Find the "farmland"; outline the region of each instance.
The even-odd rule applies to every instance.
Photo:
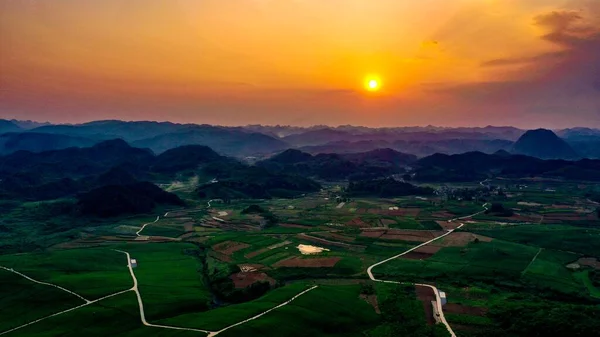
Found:
[[[420,199],[409,197],[385,199],[366,198],[335,200],[340,188],[334,186],[297,199],[242,200],[195,202],[183,209],[158,209],[155,214],[117,219],[114,223],[100,221],[93,227],[82,227],[77,235],[63,236],[52,233],[46,241],[36,237],[36,249],[27,250],[26,245],[12,245],[19,250],[0,255],[0,266],[14,270],[39,282],[56,285],[92,301],[105,296],[117,295],[87,305],[82,299],[54,287],[33,282],[8,270],[0,269],[2,286],[1,306],[13,310],[0,310],[0,333],[38,319],[44,320],[7,334],[11,336],[46,335],[69,335],[77,325],[94,335],[205,336],[202,332],[184,329],[219,331],[219,335],[354,336],[384,337],[400,334],[414,336],[448,336],[443,324],[436,324],[430,301],[436,298],[431,291],[410,286],[415,283],[431,284],[446,292],[448,303],[443,309],[457,336],[479,336],[484,333],[507,331],[503,319],[516,309],[506,301],[540,311],[549,303],[565,303],[560,310],[569,310],[568,305],[581,306],[581,321],[600,299],[600,290],[592,278],[600,254],[598,220],[583,211],[593,208],[581,191],[573,192],[569,186],[554,186],[559,193],[572,193],[570,199],[542,192],[547,186],[532,186],[503,194],[470,201],[439,197]],[[140,314],[123,250],[137,261],[133,267],[147,322],[168,328],[142,326]],[[370,281],[367,267],[426,242],[423,246],[373,269],[376,278],[404,283],[398,286]],[[514,211],[509,217],[487,212],[483,204],[500,203]],[[28,226],[34,228],[38,215],[45,212],[45,205],[36,205]],[[33,206],[13,206],[11,220]],[[395,320],[396,315],[407,315],[404,325]],[[73,308],[79,308],[51,318],[47,316]],[[176,189],[184,197],[186,189]],[[94,319],[104,324],[89,323]]]

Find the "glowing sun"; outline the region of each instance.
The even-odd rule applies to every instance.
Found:
[[[366,90],[371,92],[378,91],[381,87],[381,81],[378,77],[374,76],[369,76],[365,78],[364,85]]]

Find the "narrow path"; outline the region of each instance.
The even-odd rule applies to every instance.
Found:
[[[423,243],[404,252],[387,259],[374,264],[367,269],[367,274],[372,281],[377,282],[395,284],[403,284],[403,282],[384,280],[375,278],[372,272],[373,268],[388,262],[411,252],[419,248],[429,244],[451,234],[457,229],[461,229],[464,225],[462,222],[457,228],[450,230],[446,233],[426,242]],[[452,337],[456,337],[456,335],[448,323],[444,315],[438,289],[432,285],[415,283],[415,286],[429,287],[434,291],[436,298],[436,305],[441,323],[445,325],[448,331]],[[485,209],[484,210],[473,214],[448,220],[448,222],[455,222],[453,221],[469,218],[481,214],[487,210],[487,202],[481,206]]]
[[[538,252],[536,254],[524,270],[521,272],[521,276],[524,276],[527,271],[529,268],[535,261],[541,252],[542,252],[543,248],[539,248]]]
[[[44,317],[28,323],[22,325],[0,333],[0,335],[4,335],[26,327],[45,320],[54,317],[76,310],[87,306],[101,301],[130,291],[133,289],[128,289],[126,290],[109,295],[103,297],[92,301],[89,301],[81,305],[50,315]]]
[[[289,304],[290,303],[299,297],[317,288],[319,286],[314,286],[296,295],[289,300],[260,314],[227,327],[221,330],[214,332],[210,332],[207,337],[213,337],[227,330],[232,328],[246,323],[261,317],[267,314],[272,311]]]
[[[143,224],[141,228],[136,232],[136,234],[138,237],[142,235],[139,234],[145,229],[145,227],[151,224],[157,223],[160,219],[160,216],[157,216],[156,220],[154,222]],[[165,215],[166,216],[168,215],[168,211]]]
[[[39,281],[32,278],[11,268],[3,267],[5,266],[0,266],[0,268],[18,275],[28,280],[38,284],[49,286],[53,287],[73,295],[79,298],[88,304],[93,302],[76,293],[55,284]]]

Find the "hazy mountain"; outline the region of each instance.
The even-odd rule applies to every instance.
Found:
[[[411,164],[417,161],[417,156],[410,154],[403,153],[387,148],[383,148],[361,153],[342,154],[341,157],[352,162],[357,163],[386,163],[391,165],[402,166]]]
[[[566,142],[550,130],[544,129],[528,130],[524,135],[519,138],[512,148],[511,152],[515,154],[521,154],[535,157],[543,159],[575,159],[580,157],[574,149]]]
[[[188,145],[202,145],[207,146],[220,153],[232,156],[247,156],[257,154],[272,153],[288,147],[286,143],[278,139],[258,133],[250,133],[239,129],[215,127],[211,126],[198,126],[185,131],[174,133],[164,134],[151,138],[133,142],[132,145],[151,149],[157,153],[161,153],[167,150],[181,146]]]
[[[98,142],[87,138],[72,136],[57,134],[35,133],[29,132],[22,132],[20,133],[6,133],[0,135],[0,155],[7,154],[23,150],[33,152],[39,152],[63,149],[71,147],[88,147],[93,145]]]
[[[257,166],[264,167],[274,172],[283,172],[296,174],[311,177],[317,177],[322,179],[331,180],[347,179],[361,177],[374,177],[387,176],[396,173],[404,172],[404,166],[416,161],[416,156],[406,154],[395,151],[391,149],[379,149],[364,153],[344,154],[319,154],[314,156],[295,149],[289,149],[266,160],[257,163]]]
[[[21,128],[25,130],[33,129],[38,127],[50,125],[52,124],[48,122],[39,122],[28,120],[18,120],[14,119],[10,121],[12,122]]]
[[[447,182],[456,181],[479,181],[492,176],[519,177],[532,177],[537,176],[541,177],[558,178],[569,180],[600,181],[600,160],[594,160],[586,159],[577,161],[557,160],[545,160],[533,157],[521,155],[507,155],[503,153],[492,155],[476,152],[471,152],[462,154],[453,155],[437,154],[421,159],[415,164],[416,168],[413,172],[417,181],[443,181]]]
[[[581,127],[576,128],[572,128],[555,131],[557,135],[567,140],[584,140],[592,138],[600,138],[600,130],[596,129]]]
[[[389,148],[393,147],[393,144],[387,141],[368,141],[359,141],[355,142],[343,141],[330,142],[325,144],[319,145],[309,146],[305,146],[298,148],[302,151],[312,154],[327,153],[340,153],[338,154],[348,153],[365,152],[370,151],[381,148]]]
[[[148,166],[154,160],[154,156],[150,151],[132,147],[122,140],[109,140],[87,148],[72,148],[36,153],[21,151],[5,156],[0,156],[0,179],[4,176],[13,174],[28,175],[41,179],[54,179],[62,177],[67,177],[71,178],[102,173],[113,167],[122,165],[137,166]]]
[[[314,130],[298,134],[291,135],[283,138],[282,140],[291,145],[298,147],[306,146],[319,145],[337,141],[346,141],[351,140],[356,137],[348,132],[335,130],[328,128],[324,128],[326,129]]]
[[[133,141],[157,136],[162,134],[175,132],[185,129],[191,125],[178,124],[167,122],[151,122],[147,121],[135,122],[128,122],[112,120],[106,121],[96,121],[84,124],[70,125],[51,125],[39,127],[31,130],[33,132],[59,134],[84,137],[95,139],[111,139],[120,138],[130,142]]]
[[[17,132],[22,131],[22,128],[18,126],[18,125],[11,121],[5,120],[0,119],[0,134],[10,132]]]
[[[229,159],[220,155],[208,147],[200,145],[188,145],[168,150],[156,157],[156,158],[150,169],[154,172],[163,173],[174,173],[198,168],[200,165],[218,161],[224,161]]]

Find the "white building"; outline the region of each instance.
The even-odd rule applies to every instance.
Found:
[[[441,304],[442,306],[446,304],[447,302],[446,293],[442,291],[440,291],[438,290],[440,298]]]
[[[135,259],[131,259],[130,263],[131,263],[132,268],[136,268],[137,266],[137,260]]]

